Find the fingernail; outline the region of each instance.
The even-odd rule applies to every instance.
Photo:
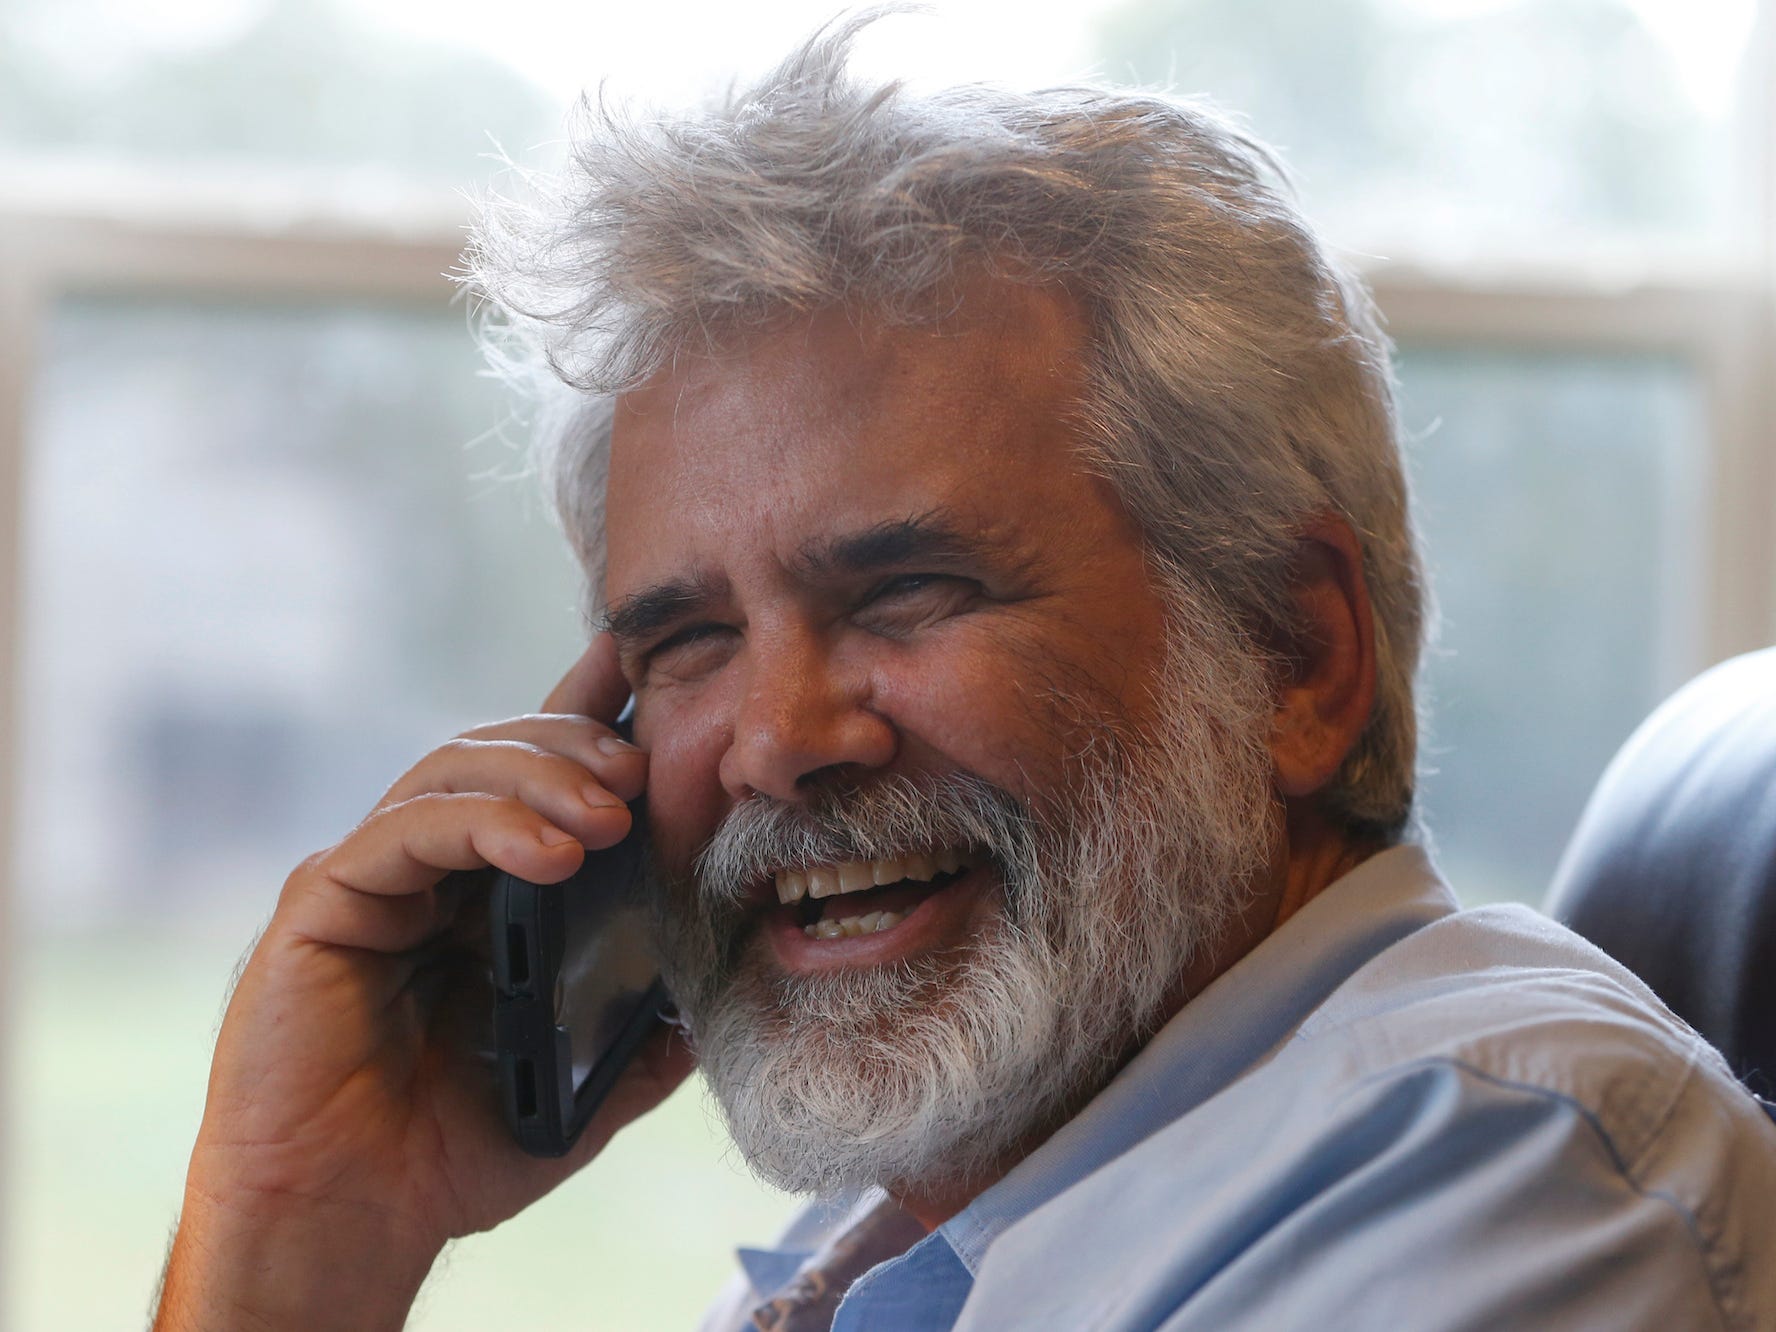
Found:
[[[604,736],[596,739],[596,747],[607,756],[615,756],[627,753],[636,752],[636,746],[630,744],[615,736]]]
[[[576,840],[572,834],[551,825],[543,825],[537,833],[538,841],[547,846],[557,846]]]
[[[595,809],[622,807],[624,803],[620,798],[600,787],[590,785],[582,789],[582,797],[586,804]]]

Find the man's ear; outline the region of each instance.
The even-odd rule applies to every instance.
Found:
[[[1276,790],[1288,798],[1309,796],[1331,781],[1368,724],[1374,703],[1377,676],[1372,608],[1363,571],[1363,553],[1355,532],[1344,519],[1329,514],[1314,518],[1298,529],[1292,595],[1296,616],[1294,632],[1277,645],[1284,659],[1270,744]]]

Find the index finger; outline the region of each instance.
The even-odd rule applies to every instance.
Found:
[[[597,635],[544,701],[543,709],[546,713],[583,715],[606,724],[613,724],[630,696],[630,686],[621,671],[614,640],[608,631]]]

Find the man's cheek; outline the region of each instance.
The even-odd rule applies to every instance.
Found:
[[[1098,740],[1097,715],[1075,716],[1046,689],[1009,685],[1006,671],[975,676],[934,672],[931,677],[879,696],[878,701],[902,729],[904,754],[912,766],[937,771],[958,771],[984,780],[1036,809],[1048,802],[1065,803],[1063,787],[1071,759]]]
[[[719,784],[720,735],[714,727],[667,724],[651,727],[647,805],[651,843],[662,870],[673,879],[687,879],[696,856],[709,841],[728,812],[730,803]]]

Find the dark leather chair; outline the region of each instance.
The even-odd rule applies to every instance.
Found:
[[[1677,1013],[1720,1049],[1746,1084],[1765,1101],[1776,1100],[1776,648],[1735,658],[1697,677],[1661,706],[1631,737],[1602,777],[1563,857],[1547,902],[1547,911],[1632,969]]]

